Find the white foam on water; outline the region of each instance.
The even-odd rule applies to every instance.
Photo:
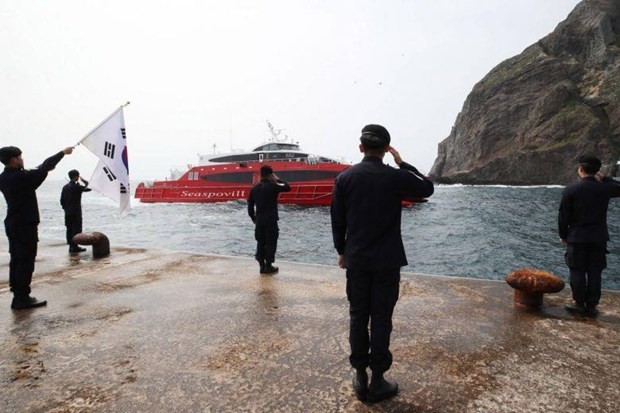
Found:
[[[538,189],[543,188],[547,189],[564,188],[564,185],[502,185],[498,184],[488,185],[483,185],[451,184],[440,184],[436,187],[443,188],[461,188],[465,187],[478,188],[497,188],[520,189]]]

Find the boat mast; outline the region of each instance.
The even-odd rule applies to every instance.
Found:
[[[270,134],[269,142],[278,143],[284,143],[299,144],[299,142],[296,142],[285,133],[284,138],[280,138],[280,134],[287,129],[276,129],[268,119],[266,121]]]
[[[279,143],[281,141],[279,137],[280,135],[285,129],[277,129],[273,126],[269,120],[266,120],[267,124],[270,134],[269,142]]]
[[[231,154],[233,152],[233,148],[232,129],[232,113],[233,112],[229,111],[229,132],[230,150]]]

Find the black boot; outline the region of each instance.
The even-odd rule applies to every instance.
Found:
[[[274,274],[278,273],[279,270],[278,267],[274,266],[270,263],[269,263],[267,264],[266,264],[263,272],[261,273],[266,274]]]
[[[368,396],[367,398],[369,402],[378,402],[394,396],[398,393],[398,384],[395,382],[386,380],[383,376],[383,373],[373,373],[371,381],[368,391]]]
[[[368,394],[368,375],[365,369],[357,369],[354,378],[353,376],[352,384],[357,398],[361,401],[366,401]]]
[[[44,300],[40,301],[33,297],[28,296],[24,297],[14,297],[12,301],[11,308],[17,310],[32,308],[43,306],[47,305],[47,301]]]
[[[265,264],[264,260],[261,260],[257,259],[257,260],[259,264],[260,270],[260,274],[263,274],[265,269]]]
[[[575,304],[566,304],[564,307],[566,311],[572,314],[577,315],[584,315],[586,312],[586,308],[584,304],[582,303],[577,303]]]
[[[596,307],[597,306],[586,305],[585,311],[584,314],[585,316],[594,318],[598,316],[599,312]]]

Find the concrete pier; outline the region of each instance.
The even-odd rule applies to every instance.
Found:
[[[513,308],[511,287],[501,282],[414,275],[404,276],[395,313],[392,346],[395,362],[388,375],[399,382],[401,393],[394,399],[373,405],[356,401],[351,386],[351,372],[348,362],[348,319],[344,271],[333,267],[278,262],[280,273],[274,276],[259,276],[256,262],[250,259],[131,248],[113,248],[111,257],[94,261],[89,252],[71,258],[63,241],[42,241],[33,284],[33,296],[50,301],[47,307],[23,311],[10,310],[7,246],[3,238],[0,247],[0,412],[438,412],[620,412],[620,293],[604,292],[599,319],[574,318],[561,309],[570,292],[546,296],[542,313],[523,313]]]

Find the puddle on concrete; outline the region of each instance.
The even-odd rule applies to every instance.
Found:
[[[108,391],[95,386],[82,386],[80,387],[72,386],[64,390],[62,395],[52,400],[46,401],[44,408],[47,413],[66,413],[89,412],[95,412],[109,400]]]
[[[105,313],[97,317],[96,316],[96,320],[112,321],[118,321],[124,316],[132,312],[132,310],[127,308],[128,309],[122,309],[112,310]]]
[[[129,254],[135,254],[146,253],[148,250],[144,248],[139,248],[121,247],[117,247],[113,248],[113,253],[114,251],[119,252],[123,252]]]

